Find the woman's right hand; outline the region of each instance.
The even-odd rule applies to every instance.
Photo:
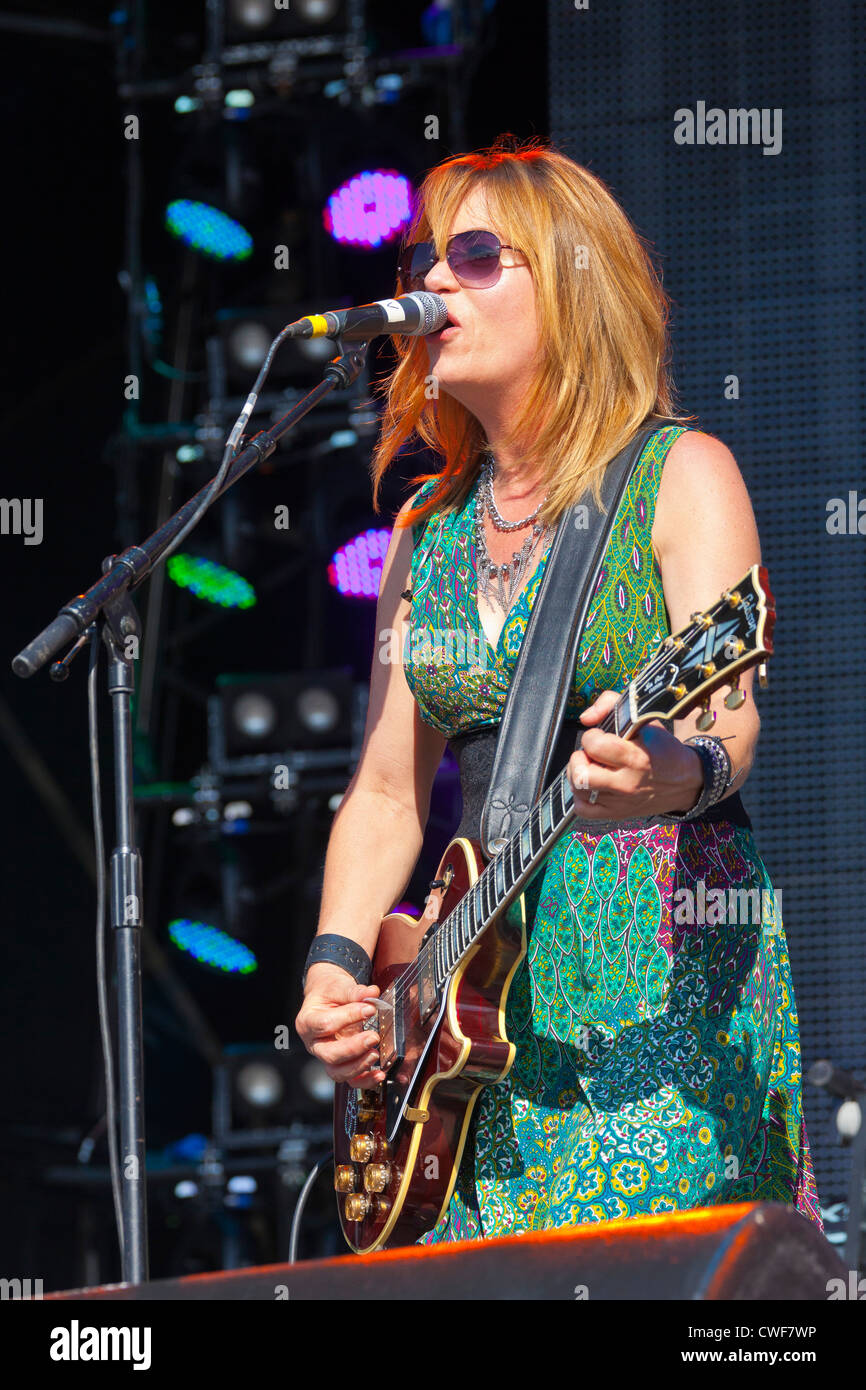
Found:
[[[379,1069],[379,1031],[362,1030],[363,1021],[376,1013],[375,1006],[363,1002],[379,995],[379,987],[358,984],[347,972],[332,964],[317,962],[308,971],[304,1001],[295,1022],[296,1031],[310,1054],[321,1061],[330,1077],[351,1087],[371,1089],[384,1079],[385,1073]]]

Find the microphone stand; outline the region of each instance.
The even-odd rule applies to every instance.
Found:
[[[75,645],[51,670],[55,679],[65,679],[71,659],[98,633],[108,648],[108,689],[112,704],[116,844],[110,858],[110,915],[116,943],[118,1067],[122,1181],[119,1232],[123,1283],[136,1284],[148,1281],[148,1267],[141,987],[142,859],[136,843],[134,807],[131,699],[135,689],[133,656],[142,626],[129,594],[148,577],[174,539],[195,514],[211,484],[207,484],[145,540],[102,562],[103,577],[60,609],[58,615],[12,660],[12,670],[23,679],[35,674],[70,641]],[[365,365],[368,341],[357,343],[346,351],[338,339],[339,355],[324,368],[322,381],[267,431],[259,432],[232,461],[214,503],[252,467],[270,457],[282,436],[333,390],[349,388]]]

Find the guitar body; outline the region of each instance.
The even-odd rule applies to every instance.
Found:
[[[430,1012],[423,973],[400,991],[392,1013],[380,1013],[371,1023],[380,1032],[382,1066],[389,1074],[377,1089],[360,1091],[338,1083],[335,1089],[334,1136],[335,1184],[342,1230],[350,1248],[360,1253],[413,1242],[436,1224],[452,1195],[473,1109],[481,1087],[501,1080],[511,1068],[515,1050],[505,1034],[505,1007],[511,980],[527,949],[523,896],[492,920],[454,972],[440,1000]],[[383,918],[371,976],[383,995],[416,960],[431,924],[429,919],[394,912]],[[437,870],[439,919],[448,914],[475,882],[484,864],[479,845],[461,837],[450,842]]]

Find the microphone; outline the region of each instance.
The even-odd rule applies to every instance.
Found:
[[[419,336],[434,332],[443,327],[449,318],[447,304],[441,296],[429,292],[419,291],[391,299],[385,299],[362,306],[327,312],[303,318],[289,325],[286,331],[288,337],[306,339],[324,337],[343,340],[347,342],[364,341],[383,334]]]

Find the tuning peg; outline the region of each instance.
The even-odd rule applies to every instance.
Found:
[[[742,596],[738,590],[728,591],[727,590],[723,592],[722,597],[730,606],[735,608],[739,606],[742,601]]]
[[[745,702],[746,698],[746,693],[739,686],[739,675],[731,684],[729,692],[725,697],[724,702],[725,707],[731,710],[739,709]]]
[[[701,713],[697,719],[697,727],[700,732],[705,732],[711,728],[716,719],[716,713],[710,707],[710,702],[709,697],[701,704]]]
[[[766,662],[762,662],[758,667],[758,679],[760,688],[764,689],[768,687],[768,679]]]

